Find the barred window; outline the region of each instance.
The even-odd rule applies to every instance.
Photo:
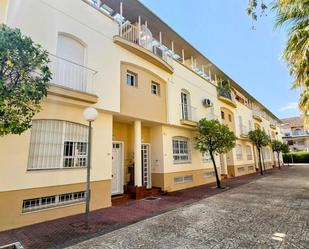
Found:
[[[49,169],[62,168],[85,167],[87,166],[88,142],[88,131],[87,126],[70,122],[57,120],[34,120],[32,124],[29,155],[28,162],[28,169]]]
[[[237,146],[236,144],[236,159],[240,161],[243,159],[242,154],[242,146],[238,144]]]
[[[189,141],[187,138],[181,137],[174,137],[172,142],[173,144],[173,158],[175,163],[183,163],[190,162],[191,156],[190,157]]]
[[[193,181],[193,177],[192,175],[188,175],[186,176],[174,177],[174,184],[179,184],[188,182],[192,182]]]
[[[246,148],[247,161],[248,160],[252,160],[253,158],[252,153],[251,146],[247,145]]]
[[[23,212],[28,212],[49,208],[59,206],[67,205],[73,203],[80,202],[85,200],[85,191],[79,191],[81,192],[76,192],[57,195],[49,196],[23,200],[22,211]]]
[[[202,158],[203,162],[207,162],[208,163],[212,161],[210,153],[208,151],[202,154]]]

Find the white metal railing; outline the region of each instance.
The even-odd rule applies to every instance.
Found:
[[[119,36],[133,43],[137,44],[146,49],[150,51],[157,56],[169,64],[172,65],[172,59],[170,54],[168,50],[165,46],[155,39],[152,36],[149,30],[148,31],[145,25],[140,26],[132,24],[128,21],[121,23],[119,27]],[[143,27],[143,32],[142,30]]]
[[[50,67],[52,72],[52,78],[51,83],[79,91],[93,94],[95,93],[94,84],[94,80],[96,73],[98,72],[85,66],[55,55],[50,54],[50,59],[51,63]]]
[[[236,102],[236,100],[234,92],[230,89],[221,87],[220,89],[220,86],[217,90],[218,96],[220,96],[228,99],[232,101],[232,102]]]
[[[198,121],[196,115],[196,108],[186,104],[180,104],[180,118],[181,120],[185,120],[197,122]]]
[[[247,136],[249,132],[249,131],[248,127],[244,125],[240,125],[239,129],[240,127],[240,135],[243,136]]]
[[[260,117],[263,117],[262,113],[258,108],[254,107],[252,109],[253,115]]]

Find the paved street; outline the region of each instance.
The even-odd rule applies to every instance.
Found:
[[[285,169],[278,173],[257,180],[241,186],[194,203],[162,214],[83,242],[69,248],[75,249],[88,248],[174,248],[253,248],[304,248],[309,249],[309,166],[303,165]]]

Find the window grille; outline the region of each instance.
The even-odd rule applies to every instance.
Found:
[[[188,182],[192,182],[193,180],[193,176],[191,175],[186,176],[174,177],[174,184],[179,184]]]
[[[187,138],[177,137],[179,138],[173,138],[173,158],[175,163],[181,163],[190,162],[190,155],[189,142]]]
[[[73,203],[81,202],[85,200],[85,191],[79,191],[81,192],[76,192],[57,195],[49,196],[23,200],[22,211],[23,212],[29,212],[48,208],[66,205]]]
[[[85,167],[87,166],[88,142],[88,131],[87,126],[60,120],[34,120],[32,124],[29,155],[28,162],[28,169],[45,169],[62,168]]]
[[[247,160],[252,160],[253,159],[251,147],[248,145],[246,147]]]
[[[208,151],[202,154],[202,158],[203,162],[208,162],[206,163],[212,162],[211,156],[209,152]]]
[[[240,161],[241,159],[242,161],[242,146],[240,145],[236,145],[236,159]]]

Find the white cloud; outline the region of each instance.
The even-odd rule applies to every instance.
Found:
[[[284,111],[293,110],[298,110],[298,103],[296,102],[289,102],[288,104],[280,108],[279,111],[284,112]]]

